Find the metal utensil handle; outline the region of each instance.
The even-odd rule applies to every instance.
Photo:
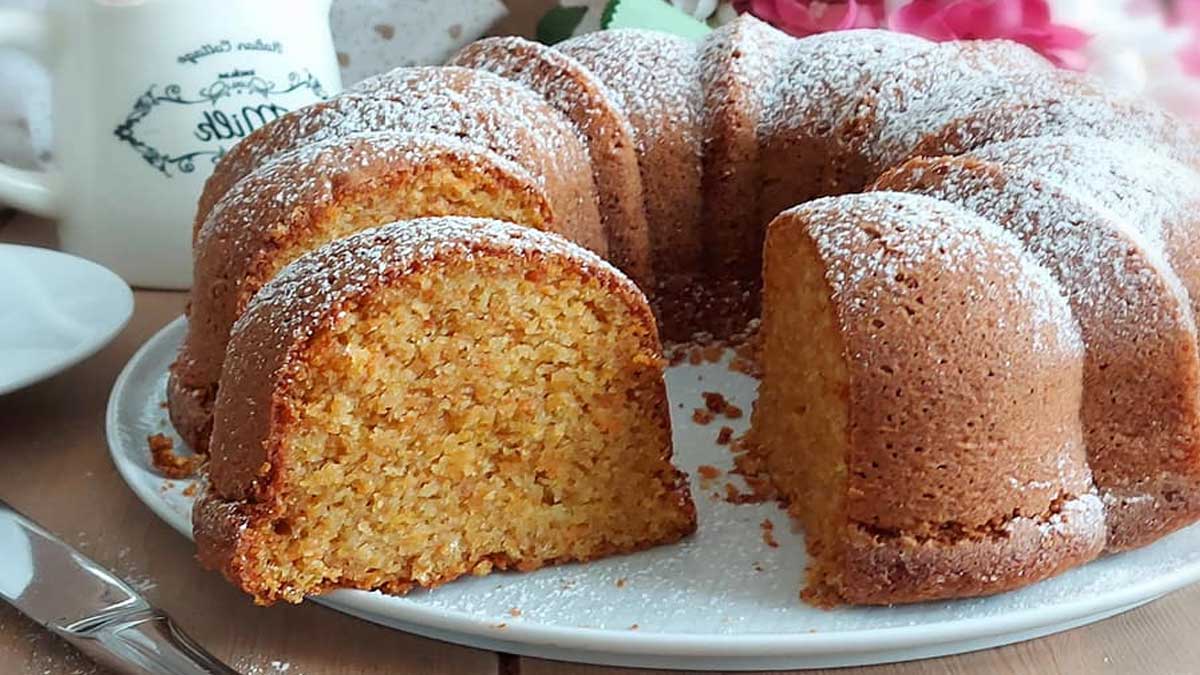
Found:
[[[86,624],[54,629],[55,632],[98,662],[120,672],[142,675],[237,675],[236,671],[229,668],[212,656],[174,625],[166,613],[150,608],[131,608],[132,611],[123,611],[89,620]]]

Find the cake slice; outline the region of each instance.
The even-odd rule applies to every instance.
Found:
[[[695,530],[695,512],[683,474],[672,467],[670,422],[656,325],[644,297],[635,285],[599,258],[555,235],[496,221],[466,218],[431,218],[395,223],[338,240],[297,260],[260,291],[234,329],[217,399],[208,488],[194,510],[194,526],[200,559],[264,604],[343,587],[399,593],[505,568],[528,570],[563,561],[582,561],[676,541]]]
[[[242,179],[214,207],[194,243],[194,288],[188,310],[188,332],[168,381],[168,408],[175,428],[194,451],[205,452],[211,430],[212,411],[230,329],[255,293],[284,266],[307,251],[336,238],[396,220],[424,216],[459,215],[499,218],[541,229],[558,228],[569,236],[572,223],[555,218],[545,191],[525,169],[486,149],[447,135],[372,132],[346,135],[305,146],[278,156]]]
[[[1105,544],[1104,514],[1086,464],[1080,416],[1083,349],[1077,325],[1053,278],[1022,253],[1018,241],[995,225],[948,203],[918,195],[879,192],[817,200],[781,214],[769,227],[765,253],[762,377],[748,450],[803,525],[810,562],[805,597],[816,604],[889,604],[998,593],[1038,581],[1095,557]]]
[[[559,220],[573,229],[575,241],[605,257],[608,251],[587,152],[568,120],[536,93],[491,73],[463,67],[400,67],[358,83],[354,88],[329,100],[317,102],[291,112],[258,129],[233,146],[215,167],[199,199],[193,232],[196,236],[215,205],[243,178],[280,155],[317,142],[328,141],[354,133],[383,131],[444,134],[481,146],[525,168],[546,194]]]

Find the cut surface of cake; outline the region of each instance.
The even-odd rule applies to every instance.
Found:
[[[212,412],[231,327],[257,291],[290,261],[328,241],[395,220],[423,216],[460,215],[502,218],[537,228],[558,228],[545,192],[526,170],[492,152],[446,135],[375,132],[350,135],[304,146],[279,156],[239,182],[217,203],[194,245],[195,284],[206,292],[193,294],[188,312],[189,330],[172,370],[168,388],[168,408],[175,426],[190,447],[203,454],[211,432]]]
[[[781,214],[769,227],[765,251],[762,381],[749,439],[779,493],[803,524],[810,560],[805,597],[817,604],[885,604],[994,593],[1025,585],[1097,556],[1105,541],[1103,509],[1092,488],[1079,417],[1083,348],[1076,322],[1052,277],[1024,256],[1017,241],[997,226],[952,205],[925,196],[880,192],[817,200]]]
[[[498,221],[464,218],[432,218],[396,223],[339,240],[297,260],[262,289],[235,327],[217,402],[208,490],[195,509],[195,529],[200,557],[262,603],[291,601],[338,586],[400,593],[498,569],[532,570],[550,563],[586,560],[675,541],[695,530],[695,513],[684,476],[672,466],[669,415],[656,325],[644,297],[634,284],[594,255],[556,236]]]

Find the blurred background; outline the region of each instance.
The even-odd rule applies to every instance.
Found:
[[[1200,122],[1200,0],[856,0],[829,2],[802,0],[655,0],[669,3],[698,20],[717,26],[741,12],[751,12],[795,36],[844,28],[879,27],[916,33],[934,39],[1002,37],[1024,42],[1066,67],[1089,71],[1119,87],[1154,100],[1179,115]],[[487,33],[533,32],[526,24],[559,6],[551,0],[334,0],[331,23],[345,86],[367,76],[400,65],[439,63],[461,46]],[[0,49],[0,111],[0,160],[26,167],[45,166],[53,162],[48,78],[39,66],[15,51]],[[600,12],[610,0],[560,0],[574,18],[573,33],[598,29]],[[43,10],[49,0],[0,0],[0,6]]]

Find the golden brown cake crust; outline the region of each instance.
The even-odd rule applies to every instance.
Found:
[[[807,223],[824,255],[840,318],[852,381],[850,479],[846,517],[867,527],[920,535],[952,525],[967,531],[987,527],[1011,514],[1042,515],[1061,495],[1080,496],[1092,491],[1078,421],[1083,348],[1074,319],[1053,278],[1022,255],[1019,243],[999,227],[945,202],[916,195],[881,192],[818,200],[780,217]]]
[[[762,83],[773,81],[786,64],[792,38],[749,14],[745,14],[705,37],[699,48],[702,83],[705,95],[702,188],[705,209],[703,226],[705,263],[714,274],[756,280],[761,273],[763,229],[756,221],[762,179],[759,161],[759,129],[773,93]]]
[[[635,134],[655,271],[661,284],[667,275],[682,273],[694,275],[699,271],[701,256],[700,220],[701,216],[701,115],[702,97],[694,45],[688,40],[666,33],[633,29],[618,29],[585,34],[560,43],[557,48],[583,64],[613,91]]]
[[[996,594],[1023,587],[1050,577],[1095,558],[1104,544],[1103,511],[1098,500],[1091,495],[1065,504],[1057,513],[1041,518],[1015,518],[989,534],[950,542],[906,536],[884,536],[853,524],[848,527],[846,542],[844,583],[837,589],[840,601],[857,604],[884,605]],[[815,589],[817,604],[828,604],[828,598],[819,595],[825,589]]]
[[[946,120],[943,126],[928,129],[904,159],[923,156],[957,155],[1001,142],[1044,136],[1084,135],[1152,146],[1158,151],[1195,169],[1200,168],[1200,132],[1195,127],[1140,99],[1108,92],[1096,81],[1073,71],[1054,70],[1046,73],[1034,73],[1015,79],[1008,90],[991,98],[986,105]]]
[[[377,131],[444,134],[461,138],[483,147],[524,167],[545,191],[558,218],[573,229],[573,239],[604,257],[608,251],[586,148],[564,116],[526,88],[486,71],[448,67],[403,67],[364,81],[340,96],[292,112],[256,130],[232,148],[215,168],[201,195],[194,226],[196,235],[212,208],[241,179],[276,156],[306,145],[355,133]]]
[[[512,259],[532,271],[552,260],[585,280],[594,280],[609,293],[622,300],[633,318],[651,328],[643,333],[641,350],[657,359],[661,351],[649,306],[635,285],[597,257],[558,237],[499,221],[469,218],[428,218],[392,224],[342,239],[305,256],[265,287],[235,325],[218,396],[208,472],[209,486],[195,509],[193,522],[201,560],[265,602],[273,601],[254,580],[255,566],[245,561],[254,555],[256,544],[250,522],[269,522],[285,487],[286,451],[280,443],[295,416],[283,396],[304,346],[336,320],[340,311],[412,272],[447,261],[479,257]],[[695,528],[695,513],[685,475],[678,472],[666,479],[676,507],[686,514],[689,525],[672,534],[671,541],[690,534]],[[647,413],[658,417],[653,422],[670,429],[665,386],[660,380],[656,394],[660,405],[651,404]],[[399,580],[382,589],[404,593],[412,584]],[[521,567],[522,561],[494,560],[495,565]],[[663,448],[662,461],[670,463],[670,444]],[[352,580],[335,580],[329,586],[353,585]],[[619,551],[597,551],[596,557]],[[663,542],[642,542],[643,547]]]
[[[818,200],[784,213],[772,224],[768,238],[767,290],[780,286],[773,279],[770,252],[800,232],[816,244],[832,294],[847,372],[844,537],[811,551],[822,564],[832,594],[850,602],[880,604],[997,592],[1024,585],[1096,556],[1105,542],[1103,510],[1087,468],[1079,419],[1083,351],[1075,320],[1050,275],[1024,256],[1016,239],[974,214],[927,196],[879,192]],[[760,434],[761,416],[787,415],[781,400],[760,401],[755,418],[755,443],[779,443]],[[763,365],[768,379],[782,354],[768,351]],[[776,326],[769,316],[763,327],[769,345]],[[818,587],[809,594],[819,601],[824,594]]]
[[[586,139],[610,252],[609,259],[643,288],[654,288],[647,217],[643,208],[644,194],[636,149],[636,138],[628,120],[616,106],[614,93],[584,66],[563,52],[519,37],[510,36],[483,39],[470,44],[452,58],[448,64],[487,70],[530,87],[566,116]]]
[[[282,156],[241,180],[214,209],[194,244],[194,291],[188,308],[189,329],[170,375],[167,406],[176,429],[193,450],[205,452],[211,430],[211,412],[231,327],[256,291],[271,278],[285,260],[280,257],[321,234],[318,227],[342,204],[398,189],[416,175],[436,167],[474,175],[478,191],[503,191],[524,201],[530,212],[541,212],[542,222],[530,225],[558,226],[544,192],[530,175],[520,167],[484,149],[445,135],[376,132],[350,135],[309,145]],[[419,215],[447,215],[437,211]]]
[[[909,156],[927,133],[1009,94],[1020,80],[1055,71],[1055,67],[1045,58],[1021,44],[1004,40],[970,40],[939,43],[887,65],[885,77],[863,78],[857,99],[836,129],[835,134],[848,167],[860,176],[857,189],[863,188],[887,169],[898,165]]]
[[[1197,355],[1197,334],[1186,290],[1151,243],[1103,211],[1037,175],[1039,169],[1010,167],[969,156],[913,160],[881,177],[875,189],[918,192],[961,205],[1017,234],[1033,257],[1047,267],[1061,284],[1080,326],[1086,347],[1082,416],[1090,466],[1099,492],[1108,509],[1110,549],[1121,550],[1146,532],[1171,531],[1198,518],[1194,496],[1200,486],[1200,359]],[[1136,500],[1117,496],[1137,494]]]

